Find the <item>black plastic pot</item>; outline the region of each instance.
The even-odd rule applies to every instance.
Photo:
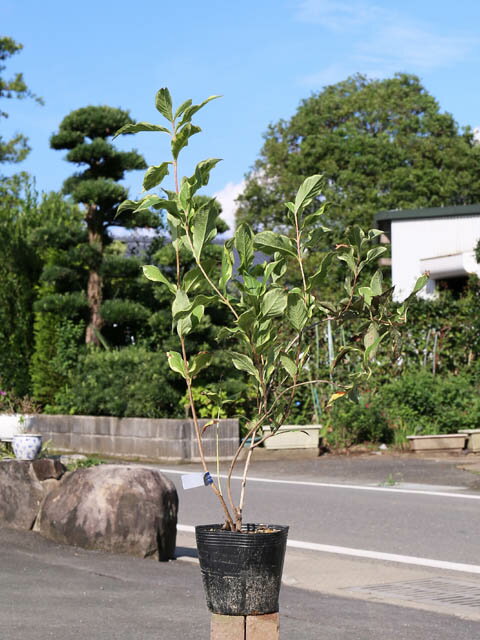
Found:
[[[208,608],[211,612],[226,615],[259,615],[277,612],[282,572],[288,532],[288,526],[245,524],[241,532],[224,531],[218,523],[213,525],[201,525],[196,527],[196,538],[200,564]],[[271,529],[273,532],[258,532],[259,529]]]

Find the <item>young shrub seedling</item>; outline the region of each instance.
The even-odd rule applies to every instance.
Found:
[[[216,96],[211,96],[196,106],[189,99],[174,110],[169,90],[163,87],[156,94],[155,105],[166,124],[137,123],[124,126],[117,133],[157,132],[170,137],[171,158],[146,170],[143,182],[145,192],[158,187],[171,171],[173,175],[174,190],[162,189],[162,195],[148,194],[139,201],[127,200],[120,205],[119,213],[130,210],[136,213],[152,209],[165,211],[176,256],[176,278],[172,280],[156,266],[148,265],[142,268],[146,277],[167,288],[171,296],[172,323],[179,337],[179,350],[167,352],[170,368],[184,378],[203,468],[208,473],[203,444],[204,427],[200,427],[194,396],[195,380],[201,370],[209,366],[212,355],[203,351],[187,358],[187,338],[198,327],[209,305],[220,303],[229,311],[230,321],[220,330],[219,339],[233,338],[236,346],[228,355],[234,367],[247,374],[255,391],[256,407],[254,415],[249,416],[244,436],[230,462],[225,496],[217,483],[210,484],[223,509],[226,530],[241,531],[247,478],[253,451],[285,423],[299,386],[323,383],[332,386],[332,379],[302,381],[301,377],[310,357],[310,347],[305,338],[306,330],[329,320],[337,325],[349,324],[356,329],[352,343],[343,347],[331,365],[332,372],[346,356],[356,363],[343,383],[332,389],[329,404],[344,396],[354,396],[356,385],[370,375],[370,367],[379,345],[395,331],[398,324],[405,322],[408,299],[394,311],[391,306],[392,290],[384,286],[380,269],[363,279],[386,249],[375,244],[381,231],[355,228],[350,231],[347,240],[319,258],[316,270],[312,273],[306,272],[305,257],[316,250],[319,236],[326,231],[321,223],[326,204],[321,200],[322,176],[314,175],[305,179],[299,188],[294,201],[285,203],[285,217],[293,233],[286,235],[269,229],[255,234],[248,224],[240,224],[232,237],[225,242],[219,278],[204,258],[205,248],[217,236],[216,221],[218,214],[214,199],[199,199],[197,193],[208,184],[210,173],[220,159],[210,158],[199,162],[191,176],[179,179],[179,155],[200,128],[192,123],[193,116]],[[327,278],[332,261],[340,261],[345,271],[344,297],[336,303],[322,300],[316,293]],[[249,445],[245,456],[239,497],[233,495],[231,479],[247,440]],[[181,269],[181,250],[189,252],[196,265],[186,272]],[[298,286],[292,286],[287,279],[287,264],[298,272]],[[258,265],[254,259],[257,251],[269,259]],[[426,277],[417,280],[412,296],[424,285]],[[270,426],[270,435],[263,435],[262,427]],[[207,287],[210,294],[200,293]]]

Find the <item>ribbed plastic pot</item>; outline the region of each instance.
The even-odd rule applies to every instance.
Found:
[[[219,524],[196,526],[196,538],[199,558],[207,604],[211,612],[224,615],[260,615],[278,612],[281,581],[288,531],[288,526],[268,524],[270,525],[245,524],[241,532],[224,531]],[[273,532],[258,532],[259,529],[269,529]]]

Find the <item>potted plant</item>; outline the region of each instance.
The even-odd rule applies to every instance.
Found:
[[[17,459],[26,460],[34,460],[41,451],[42,441],[42,435],[29,432],[33,414],[37,412],[36,404],[27,396],[20,398],[13,393],[4,390],[0,390],[0,440],[11,444],[12,449]]]
[[[27,426],[22,426],[22,422],[20,428],[24,430],[14,435],[12,439],[12,449],[17,459],[22,460],[33,460],[37,458],[41,451],[42,447],[42,435],[37,433],[31,433],[27,431]]]
[[[365,277],[386,249],[375,244],[381,231],[353,228],[346,241],[320,256],[314,273],[307,273],[305,257],[315,252],[319,238],[326,230],[321,222],[326,204],[321,200],[322,177],[317,175],[306,178],[300,186],[294,201],[285,203],[286,220],[293,231],[289,236],[269,229],[256,234],[247,224],[240,224],[232,237],[225,242],[218,278],[204,255],[205,248],[215,238],[218,212],[214,199],[198,198],[198,192],[208,184],[210,172],[220,160],[212,158],[199,162],[191,176],[179,179],[179,154],[200,128],[192,123],[193,116],[217,95],[195,106],[189,99],[174,110],[169,90],[163,87],[156,94],[155,104],[167,126],[143,122],[123,126],[115,135],[151,131],[170,136],[171,158],[147,170],[143,182],[145,191],[158,187],[171,170],[174,189],[163,189],[162,195],[150,194],[138,201],[127,200],[120,205],[119,211],[131,210],[137,213],[152,208],[165,213],[176,258],[174,279],[155,265],[143,266],[144,276],[169,290],[171,297],[172,324],[178,335],[179,350],[166,353],[170,367],[185,380],[205,481],[217,497],[223,514],[223,522],[196,526],[197,545],[208,605],[212,612],[230,615],[264,614],[278,611],[278,597],[288,526],[268,523],[260,525],[245,523],[243,519],[248,474],[254,450],[275,434],[287,420],[297,389],[303,386],[322,383],[331,388],[328,406],[343,396],[354,397],[356,385],[370,375],[370,365],[381,342],[405,320],[408,301],[393,310],[390,304],[392,289],[383,285],[381,270]],[[248,417],[241,441],[230,463],[225,489],[211,477],[204,453],[202,438],[207,425],[200,428],[194,397],[195,380],[199,372],[211,363],[212,353],[188,354],[188,338],[202,322],[206,309],[213,304],[222,304],[229,313],[229,320],[219,332],[219,340],[231,340],[234,346],[227,350],[232,365],[248,376],[256,397],[255,413]],[[352,363],[347,378],[340,383],[329,377],[324,380],[305,380],[301,377],[311,357],[305,335],[308,327],[329,321],[338,325],[349,323],[355,328],[355,338],[340,351],[331,366],[332,373],[345,357]],[[335,260],[345,269],[345,295],[338,303],[324,301],[317,294]],[[239,495],[233,495],[232,474],[238,464],[244,465]],[[185,272],[181,258],[185,251],[196,265]],[[299,284],[293,286],[287,277],[294,266]],[[254,257],[256,251],[269,257],[262,264],[257,264]],[[426,276],[417,282],[412,296],[423,286]],[[247,455],[241,455],[247,442]]]

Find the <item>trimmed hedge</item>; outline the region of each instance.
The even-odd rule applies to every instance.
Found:
[[[173,418],[183,417],[184,411],[180,401],[184,390],[176,375],[169,369],[165,353],[151,352],[141,346],[132,346],[108,351],[90,350],[81,356],[66,388],[56,394],[54,405],[45,408],[45,412],[70,414],[126,417]]]

